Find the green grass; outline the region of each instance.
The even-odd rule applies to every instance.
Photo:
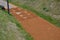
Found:
[[[0,26],[4,28],[6,31],[5,27],[6,29],[6,24],[8,21],[12,21],[11,22],[16,24],[16,25],[20,30],[22,34],[25,38],[25,40],[33,40],[33,37],[23,29],[21,25],[13,16],[8,14],[7,11],[4,11],[0,10],[0,24],[1,22]],[[0,36],[0,40],[1,40],[5,40],[5,39],[3,39],[3,36],[1,35]],[[1,31],[0,29],[0,35],[2,32]],[[8,31],[8,30],[7,29],[7,31]],[[6,34],[6,36],[7,36],[7,35]],[[7,40],[9,39],[6,39]]]
[[[55,0],[56,2],[60,2],[60,0]]]

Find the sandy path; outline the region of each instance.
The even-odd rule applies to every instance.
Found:
[[[10,11],[15,17],[22,25],[25,30],[33,36],[34,40],[60,40],[60,28],[57,27],[45,20],[37,16],[31,12],[29,11],[24,10],[20,8],[12,8],[14,9],[10,9]]]

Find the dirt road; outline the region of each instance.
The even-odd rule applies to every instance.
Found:
[[[23,27],[27,32],[31,34],[31,35],[34,39],[35,40],[60,40],[60,28],[57,27],[45,20],[37,16],[31,12],[17,7],[11,4],[9,4],[9,8],[12,15],[21,23]],[[1,1],[3,2],[0,2],[0,5],[3,5],[7,10],[7,5],[5,1]]]
[[[60,40],[60,28],[57,27],[45,20],[37,16],[31,12],[20,8],[16,8],[16,6],[10,4],[9,8],[11,13],[22,25],[25,30],[30,34],[31,34],[31,35],[34,39],[35,40]],[[0,5],[3,5],[7,10],[7,5],[5,1],[4,3],[3,0],[1,4],[0,2]]]
[[[45,20],[37,16],[31,12],[26,10],[24,10],[21,8],[12,8],[14,9],[10,9],[10,13],[11,12],[13,16],[15,16],[16,19],[21,23],[23,27],[27,32],[31,34],[31,35],[34,39],[35,40],[60,40],[60,28],[57,27]]]

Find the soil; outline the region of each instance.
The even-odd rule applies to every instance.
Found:
[[[35,39],[33,40],[60,40],[60,28],[59,28],[52,24],[40,17],[31,12],[27,10],[25,10],[21,8],[17,8],[19,7],[10,9],[11,14],[21,23],[23,28]]]

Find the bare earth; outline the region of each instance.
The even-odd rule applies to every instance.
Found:
[[[22,25],[25,30],[30,34],[31,34],[31,35],[34,39],[35,40],[60,40],[60,28],[57,27],[47,21],[43,19],[38,16],[37,16],[33,13],[29,11],[25,10],[21,8],[13,8],[9,10],[11,11],[9,12],[11,12],[14,17],[15,15],[15,17]]]

